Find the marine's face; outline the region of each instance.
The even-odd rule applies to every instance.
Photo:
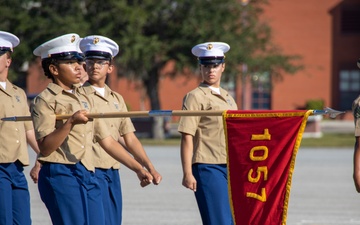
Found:
[[[223,64],[216,64],[204,65],[200,65],[200,71],[203,79],[205,83],[211,86],[215,87],[219,87],[222,74],[225,68],[225,63],[221,63]]]
[[[56,83],[63,87],[65,89],[71,89],[73,85],[79,83],[82,75],[81,72],[82,63],[75,59],[73,60],[59,60],[57,66],[53,65],[50,65],[50,70],[53,75],[55,79]]]
[[[86,65],[84,60],[82,63],[81,61],[81,70],[80,68],[81,74],[80,83],[83,84],[88,80],[88,75],[86,71]]]
[[[111,65],[109,60],[97,59],[87,59],[86,62],[86,72],[88,73],[89,79],[90,81],[94,81],[96,82],[100,80],[105,80],[107,74],[112,72],[112,65]]]
[[[11,59],[8,55],[8,54],[5,53],[5,54],[0,55],[0,81],[5,81],[7,77],[8,69],[11,63]]]

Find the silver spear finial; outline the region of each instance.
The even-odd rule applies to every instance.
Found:
[[[329,117],[333,119],[337,117],[339,115],[345,113],[345,111],[341,111],[335,110],[331,108],[327,107],[325,107],[324,110],[313,110],[313,115],[322,115],[326,114],[330,116]]]

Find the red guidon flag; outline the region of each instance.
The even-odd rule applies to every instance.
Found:
[[[227,110],[223,115],[227,146],[228,158],[228,170],[229,192],[230,203],[235,224],[238,225],[285,225],[286,221],[292,176],[294,168],[296,155],[299,148],[302,137],[306,124],[308,116],[312,114],[314,110],[272,111],[243,111]]]

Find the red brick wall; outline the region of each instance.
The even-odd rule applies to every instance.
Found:
[[[360,34],[343,35],[340,31],[340,11],[343,6],[360,7],[360,2],[357,0],[289,0],[271,0],[269,5],[263,18],[269,21],[274,33],[274,40],[282,49],[287,54],[297,54],[302,56],[305,69],[293,75],[285,76],[282,82],[275,83],[273,91],[272,105],[273,109],[292,109],[300,106],[304,106],[307,100],[316,99],[321,99],[325,101],[325,106],[336,108],[339,102],[338,83],[338,75],[342,65],[350,65],[354,69],[357,60],[360,56]]]
[[[293,109],[299,107],[304,106],[307,100],[316,99],[323,99],[328,107],[332,104],[330,97],[331,77],[331,16],[328,11],[341,0],[289,0],[271,0],[264,17],[270,24],[273,30],[274,41],[280,46],[284,53],[300,55],[303,57],[302,62],[305,66],[304,70],[293,75],[285,75],[283,81],[275,83],[272,95],[272,105],[273,109]]]

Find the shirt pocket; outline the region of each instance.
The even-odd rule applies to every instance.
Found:
[[[205,109],[203,110],[209,110],[207,111],[212,110],[220,110],[220,107],[217,105],[211,104],[213,103],[209,103],[205,105]]]
[[[55,102],[54,108],[54,112],[56,115],[71,114],[73,113],[73,106],[70,104],[64,104],[60,102]]]

